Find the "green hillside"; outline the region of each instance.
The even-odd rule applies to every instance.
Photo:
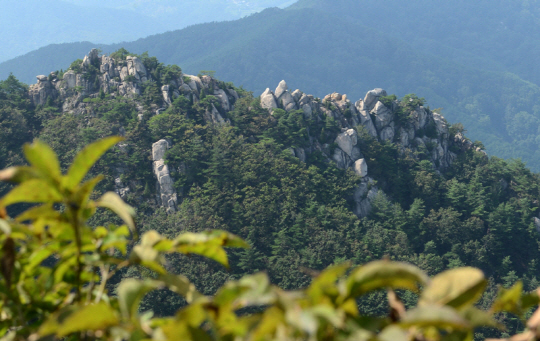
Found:
[[[284,83],[262,99],[243,89],[205,75],[189,76],[176,67],[162,64],[155,58],[143,54],[135,58],[124,50],[112,54],[113,58],[97,56],[96,51],[70,65],[70,70],[44,77],[29,89],[12,77],[0,83],[0,168],[22,163],[21,144],[36,138],[48,143],[59,155],[61,167],[66,170],[77,150],[98,139],[118,133],[127,139],[103,157],[89,175],[105,174],[95,195],[112,189],[137,209],[137,224],[141,233],[152,229],[170,237],[184,231],[223,229],[244,237],[253,248],[230,253],[231,271],[224,270],[218,264],[195,257],[174,256],[168,259],[168,270],[188,276],[202,293],[211,294],[226,280],[262,270],[267,271],[272,282],[286,289],[303,288],[311,282],[310,274],[342,261],[360,264],[385,257],[410,262],[431,274],[462,265],[481,267],[491,284],[478,307],[491,306],[498,283],[507,287],[522,279],[528,291],[537,287],[540,260],[539,241],[540,178],[519,162],[486,157],[479,142],[474,144],[463,137],[463,125],[449,125],[439,111],[427,108],[424,99],[411,94],[399,99],[376,89],[356,104],[340,94],[319,98],[286,90]],[[150,309],[159,315],[169,315],[185,302],[167,291],[155,291],[143,301],[143,310]],[[387,309],[382,293],[375,293],[359,303],[360,310],[367,315],[384,314]],[[111,285],[126,277],[147,277],[153,274],[137,269],[121,273]],[[497,318],[515,332],[522,326],[506,314]],[[95,227],[110,220],[112,216],[102,212],[90,220]],[[481,330],[482,335],[502,335],[492,330]],[[13,215],[24,207],[14,206],[8,212]],[[414,303],[414,296],[404,296],[407,305]],[[274,95],[279,104],[267,110]],[[9,188],[3,183],[0,191],[4,193]]]
[[[102,46],[103,52],[111,52],[121,46],[138,53],[148,51],[165,62],[183,65],[187,72],[195,74],[202,70],[215,70],[218,78],[227,79],[252,90],[259,95],[269,81],[273,84],[284,78],[292,85],[319,96],[337,90],[355,98],[362,96],[366,88],[380,86],[400,96],[413,92],[429,99],[429,105],[434,108],[443,107],[449,121],[465,123],[472,139],[482,140],[490,154],[505,158],[520,158],[535,170],[540,170],[540,156],[538,152],[538,130],[540,126],[540,114],[537,104],[540,94],[538,86],[511,73],[512,69],[499,66],[512,63],[487,58],[487,54],[473,56],[477,62],[472,63],[461,57],[453,59],[432,53],[435,48],[424,51],[407,39],[386,34],[363,20],[345,20],[342,13],[330,13],[313,8],[290,9],[286,10],[272,9],[237,21],[199,25],[115,46]],[[31,80],[42,72],[40,61],[52,60],[59,50],[59,46],[51,46],[38,51],[33,56],[27,55],[0,65],[0,73],[6,77],[10,69],[23,80]],[[48,71],[67,68],[68,62],[50,64]],[[62,55],[76,57],[73,51]],[[61,45],[63,51],[69,49],[69,45]],[[418,31],[430,26],[419,25]],[[348,8],[347,2],[337,8]],[[368,6],[363,13],[371,13]],[[462,50],[458,56],[465,56]],[[452,45],[444,45],[453,49]]]

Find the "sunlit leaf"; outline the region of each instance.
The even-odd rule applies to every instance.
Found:
[[[123,137],[112,136],[93,143],[84,148],[80,153],[78,153],[68,171],[63,183],[64,187],[71,189],[78,185],[83,180],[87,173],[99,158],[110,148],[117,143],[123,140]]]
[[[70,199],[72,201],[79,207],[84,207],[88,201],[92,192],[97,184],[104,178],[101,174],[87,181],[81,185]]]
[[[483,311],[472,306],[468,306],[458,312],[466,320],[467,320],[472,327],[489,327],[500,328],[504,327],[497,322],[489,312]]]
[[[276,295],[272,289],[268,275],[264,273],[258,273],[253,275],[247,275],[236,281],[227,282],[216,294],[214,298],[215,303],[222,306],[231,305],[233,309],[238,309],[250,306],[266,305],[274,303],[276,299]]]
[[[190,303],[199,298],[204,296],[198,292],[195,286],[185,276],[169,274],[160,275],[159,279],[164,282],[168,289],[181,295],[185,298],[188,303]]]
[[[8,235],[9,235],[12,233],[12,229],[9,223],[3,219],[0,219],[0,231],[5,234]]]
[[[244,240],[237,236],[228,232],[220,230],[210,230],[197,233],[186,232],[178,236],[175,241],[178,245],[185,244],[193,244],[205,242],[212,242],[221,246],[228,247],[249,248],[249,244],[247,244]]]
[[[14,188],[0,200],[0,206],[8,206],[17,203],[25,202],[26,203],[42,203],[63,202],[63,196],[45,180],[41,179],[31,179],[26,181]]]
[[[25,144],[23,149],[26,158],[30,163],[34,167],[39,170],[42,175],[47,178],[52,179],[58,182],[60,181],[61,175],[60,165],[56,154],[48,145],[36,139],[32,144]]]
[[[408,310],[399,325],[406,327],[416,326],[417,327],[434,327],[442,329],[450,328],[451,329],[463,330],[471,328],[470,323],[460,316],[457,311],[450,307],[437,305],[424,305]]]
[[[76,307],[69,307],[55,314],[51,315],[47,321],[40,327],[39,334],[44,336],[54,334],[61,337],[77,332],[84,331],[91,331],[102,330],[118,324],[119,320],[116,311],[105,303],[100,301],[100,303]]]
[[[380,341],[406,341],[410,340],[410,338],[407,333],[407,332],[402,329],[398,326],[394,325],[390,325],[381,331],[377,336],[377,340]]]
[[[405,289],[409,289],[415,291],[419,290],[417,286],[426,284],[429,280],[426,274],[416,266],[407,263],[397,262],[383,261],[375,261],[359,267],[353,271],[347,280],[347,287],[350,297],[356,297],[364,294],[368,292],[382,288]]]
[[[313,280],[311,284],[307,290],[307,294],[316,302],[320,301],[325,292],[331,291],[333,294],[337,294],[338,289],[336,283],[339,278],[343,276],[350,267],[350,263],[345,263],[337,265],[331,266],[326,269],[322,272]]]
[[[145,280],[143,281],[131,278],[125,280],[120,283],[117,290],[118,300],[122,314],[125,319],[129,319],[137,315],[139,304],[141,300],[147,292],[156,289],[160,287],[160,283],[152,280]]]
[[[34,168],[26,166],[20,166],[16,167],[10,167],[0,171],[0,181],[4,181],[8,182],[19,183],[31,179],[39,178],[40,175]]]
[[[517,281],[511,288],[507,289],[500,286],[497,299],[494,302],[491,309],[494,312],[498,312],[505,311],[513,313],[519,315],[522,313],[521,304],[521,299],[523,288],[523,284],[521,281]]]
[[[423,292],[420,298],[419,304],[430,304],[435,303],[443,305],[448,305],[457,308],[471,304],[477,301],[482,295],[487,283],[481,270],[470,267],[465,267],[447,270],[435,276]]]
[[[133,233],[137,233],[136,232],[135,224],[133,218],[135,215],[135,210],[130,206],[125,203],[116,193],[112,192],[106,192],[96,203],[98,206],[110,209],[118,215],[129,227]]]
[[[40,219],[55,220],[60,218],[61,214],[56,210],[54,208],[52,203],[42,205],[33,207],[25,211],[16,217],[16,221],[21,222],[28,220],[35,220]]]

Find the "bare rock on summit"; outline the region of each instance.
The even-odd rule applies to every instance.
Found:
[[[273,93],[272,92],[268,87],[263,93],[260,98],[261,98],[261,107],[265,109],[270,109],[277,108],[277,103]]]
[[[386,91],[380,88],[377,88],[372,90],[368,91],[364,99],[363,104],[364,108],[362,109],[369,111],[374,107],[379,98],[379,97],[383,96],[387,96],[387,95]]]
[[[284,93],[284,92],[288,90],[288,87],[285,81],[283,79],[279,84],[274,93],[277,99],[278,98]]]
[[[278,99],[278,101],[286,111],[290,111],[298,109],[295,101],[292,95],[287,91],[286,91],[282,93],[282,94]]]

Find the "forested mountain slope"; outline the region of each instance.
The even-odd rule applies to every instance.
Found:
[[[122,46],[137,53],[148,51],[165,62],[182,65],[189,73],[197,73],[201,70],[214,70],[219,78],[230,80],[260,94],[268,82],[275,84],[284,78],[296,87],[320,97],[332,91],[348,92],[352,97],[359,97],[375,83],[400,96],[413,92],[429,99],[429,106],[445,108],[445,113],[451,120],[463,122],[474,140],[482,140],[489,154],[507,158],[521,158],[533,169],[540,170],[539,140],[540,112],[536,104],[540,98],[540,87],[512,73],[505,65],[514,65],[513,61],[487,60],[487,55],[472,55],[477,62],[466,59],[463,51],[453,60],[451,54],[434,54],[435,49],[421,49],[406,37],[397,37],[362,20],[349,19],[341,12],[323,11],[312,5],[313,8],[270,9],[238,21],[198,25],[120,45],[102,46],[103,51],[111,52]],[[27,55],[0,65],[0,74],[6,78],[10,71],[27,82],[43,70],[39,69],[42,61],[53,60],[60,48],[65,51],[70,45],[43,48],[34,56]],[[57,64],[47,63],[49,70],[66,69],[67,62]],[[349,2],[340,2],[339,8],[357,13]],[[366,7],[361,16],[382,12],[377,8]],[[420,21],[418,30],[432,31],[424,21]],[[80,54],[66,54],[74,60]],[[490,66],[483,69],[479,68],[479,64]],[[465,15],[456,10],[456,16]],[[445,49],[453,48],[449,42]]]
[[[462,124],[449,125],[439,111],[430,109],[423,99],[411,94],[399,99],[380,89],[371,90],[359,101],[335,92],[322,98],[291,89],[282,81],[274,90],[266,89],[261,97],[206,75],[192,76],[183,73],[180,67],[161,64],[156,58],[120,50],[106,57],[93,50],[82,60],[74,61],[68,71],[38,76],[38,82],[29,88],[12,77],[0,83],[0,168],[22,163],[20,145],[37,137],[51,145],[59,155],[63,167],[67,167],[75,153],[90,142],[116,133],[127,139],[107,154],[90,173],[106,175],[96,194],[113,189],[137,209],[139,230],[155,229],[166,236],[218,227],[243,236],[253,247],[249,250],[231,252],[230,273],[209,261],[186,257],[169,259],[169,270],[186,274],[203,293],[211,293],[227,279],[265,269],[273,282],[286,289],[304,287],[310,282],[310,274],[336,262],[349,261],[359,264],[385,256],[414,263],[431,274],[462,265],[480,266],[493,283],[480,304],[486,308],[493,299],[496,283],[507,286],[522,278],[528,290],[538,287],[540,219],[540,177],[520,163],[487,156],[480,145],[465,138]],[[145,307],[159,314],[170,314],[183,302],[168,292],[158,291],[145,301]],[[366,314],[379,314],[387,309],[383,300],[374,295],[359,305]],[[104,223],[111,217],[103,212],[93,223]],[[129,272],[121,276],[148,276],[152,274]],[[511,317],[500,315],[502,322]]]
[[[213,21],[234,20],[271,6],[285,6],[291,4],[291,0],[236,1],[224,0],[210,0],[172,1],[168,0],[148,1],[115,0],[111,1],[47,0],[29,0],[21,2],[14,2],[10,0],[0,0],[0,29],[3,33],[0,37],[0,63],[50,44],[57,44],[69,42],[91,41],[99,43],[117,43],[123,41],[129,41],[155,34],[183,28],[190,25]],[[71,60],[80,53],[70,55]]]
[[[540,56],[540,1],[503,0],[494,2],[486,0],[472,1],[461,0],[440,2],[421,0],[404,1],[398,0],[367,1],[333,0],[300,0],[289,9],[314,8],[335,14],[343,20],[358,22],[384,33],[405,41],[417,50],[479,69],[499,71],[505,70],[516,74],[520,77],[536,84],[540,84],[540,68],[537,62]]]

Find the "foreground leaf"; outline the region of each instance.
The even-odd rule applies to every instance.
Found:
[[[41,179],[31,179],[24,182],[13,189],[7,194],[3,198],[0,202],[0,206],[6,207],[7,206],[18,203],[57,203],[63,201],[63,196],[45,180]]]
[[[59,337],[63,337],[76,332],[80,332],[102,330],[116,325],[120,322],[116,311],[105,303],[101,303],[78,307],[69,307],[51,316],[39,329],[39,334],[43,336],[54,334]]]
[[[133,218],[135,215],[135,210],[130,206],[123,201],[116,193],[112,192],[107,192],[102,196],[96,204],[101,207],[107,208],[116,213],[128,226],[135,235],[136,229],[135,224]]]
[[[402,289],[409,289],[417,292],[419,284],[424,285],[430,280],[425,273],[417,267],[408,263],[394,262],[383,260],[371,262],[354,270],[347,280],[347,286],[349,297],[356,297],[371,291],[383,288]]]
[[[61,174],[60,165],[56,153],[46,144],[36,139],[32,144],[25,144],[23,148],[26,158],[30,163],[34,167],[39,170],[43,177],[51,179],[58,183],[60,182]]]
[[[118,136],[112,136],[93,143],[84,148],[80,153],[78,153],[68,171],[63,183],[64,187],[71,189],[78,185],[84,178],[90,169],[101,156],[110,148],[117,143],[123,140],[123,138]]]
[[[425,289],[420,298],[419,305],[426,304],[433,304],[448,305],[457,308],[463,307],[474,303],[480,298],[487,284],[482,271],[478,269],[470,267],[464,267],[445,271],[435,276],[427,288]]]

